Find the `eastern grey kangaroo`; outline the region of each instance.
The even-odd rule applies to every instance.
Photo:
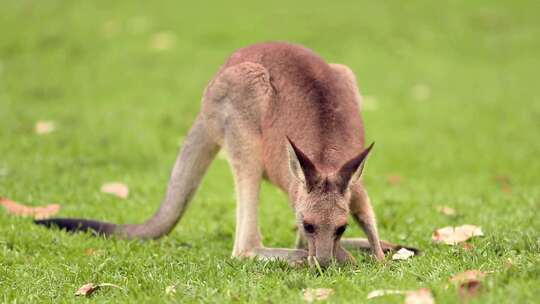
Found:
[[[233,256],[300,261],[314,257],[323,266],[334,260],[340,262],[353,261],[352,256],[343,248],[371,249],[377,261],[384,260],[383,250],[396,249],[400,246],[379,240],[375,218],[367,193],[360,178],[364,164],[373,144],[364,149],[364,128],[359,112],[361,98],[353,72],[345,65],[327,63],[309,49],[288,43],[262,43],[239,49],[229,57],[204,90],[201,109],[183,144],[172,170],[164,199],[155,215],[142,224],[114,224],[81,219],[52,219],[36,221],[36,223],[71,230],[92,230],[99,234],[112,235],[132,239],[158,238],[169,233],[180,219],[209,165],[220,148],[225,150],[234,178],[237,206]],[[298,230],[297,249],[265,248],[262,243],[258,225],[258,200],[260,185],[265,178],[288,194],[290,204],[295,213]],[[350,214],[366,234],[367,239],[341,239]]]

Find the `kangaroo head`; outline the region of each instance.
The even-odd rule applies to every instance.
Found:
[[[340,252],[344,252],[339,243],[341,237],[347,227],[347,221],[349,213],[349,206],[351,195],[349,187],[360,177],[366,157],[374,144],[372,144],[358,155],[344,163],[336,172],[322,173],[316,166],[289,138],[287,148],[288,146],[289,167],[292,178],[296,180],[295,187],[292,191],[292,204],[295,210],[298,228],[303,233],[308,245],[309,256],[315,256],[321,265],[326,265],[334,259],[339,258]]]

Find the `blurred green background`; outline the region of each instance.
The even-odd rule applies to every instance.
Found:
[[[421,247],[426,254],[406,262],[377,265],[367,255],[358,253],[359,266],[331,269],[321,277],[306,269],[291,269],[279,263],[241,262],[229,259],[233,241],[234,221],[233,186],[227,163],[220,157],[214,162],[187,214],[171,235],[159,241],[142,243],[94,238],[84,234],[72,235],[34,227],[29,220],[0,213],[0,302],[79,302],[72,294],[80,285],[91,281],[112,283],[125,287],[127,291],[101,290],[89,301],[104,302],[301,302],[303,288],[329,287],[336,290],[330,302],[363,301],[370,290],[431,288],[440,304],[459,301],[455,290],[445,288],[449,275],[471,268],[493,271],[475,302],[534,302],[540,290],[540,222],[535,214],[540,206],[540,96],[537,92],[540,63],[540,4],[535,1],[274,1],[270,2],[98,1],[5,1],[0,2],[0,196],[31,205],[60,202],[62,216],[90,217],[122,223],[143,221],[158,207],[177,149],[198,111],[202,89],[227,56],[236,49],[256,42],[278,40],[306,45],[328,61],[349,65],[356,74],[364,100],[363,111],[367,139],[378,142],[364,174],[379,221],[380,235],[385,239]],[[293,218],[283,195],[267,184],[261,196],[262,229],[266,246],[293,246]],[[473,250],[431,245],[430,235],[434,228],[471,223],[482,227],[487,236],[473,241]],[[124,201],[99,192],[100,184],[114,179],[129,184],[131,197]],[[41,120],[55,121],[56,131],[45,135],[35,135],[34,124]],[[438,204],[454,207],[460,216],[449,218],[437,213]],[[402,302],[401,296],[389,296],[373,302]],[[165,287],[175,285],[178,293],[167,296]],[[400,183],[388,183],[389,176],[400,176]],[[359,236],[357,228],[347,232],[347,236]],[[88,247],[101,253],[85,256]]]

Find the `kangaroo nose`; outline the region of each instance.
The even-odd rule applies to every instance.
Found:
[[[329,266],[331,264],[332,260],[332,258],[330,257],[322,257],[318,256],[316,257],[318,264],[319,264],[321,268],[325,268]]]
[[[334,255],[333,254],[333,245],[330,241],[324,240],[320,242],[317,244],[316,242],[315,251],[315,256],[319,265],[322,267],[327,267],[332,261]]]

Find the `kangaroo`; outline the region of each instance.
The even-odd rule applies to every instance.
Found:
[[[154,216],[142,224],[114,224],[82,219],[57,219],[37,220],[37,224],[58,227],[70,231],[91,230],[98,234],[113,235],[130,239],[154,239],[168,234],[181,218],[206,171],[219,149],[224,149],[234,177],[237,206],[236,211],[236,226],[232,256],[242,258],[282,259],[293,262],[306,260],[314,256],[323,267],[334,260],[338,262],[354,262],[353,258],[345,248],[371,250],[377,261],[384,260],[383,251],[399,249],[398,245],[379,240],[374,213],[367,193],[360,178],[364,164],[374,144],[364,149],[364,130],[359,110],[361,98],[353,72],[345,65],[327,63],[309,49],[294,44],[272,42],[252,45],[235,51],[224,63],[204,90],[200,111],[183,143],[171,173],[164,199]],[[260,185],[264,178],[286,192],[295,215],[298,228],[296,249],[267,248],[263,246],[258,225],[258,200]],[[346,228],[350,214],[366,234],[367,239],[340,239]]]

